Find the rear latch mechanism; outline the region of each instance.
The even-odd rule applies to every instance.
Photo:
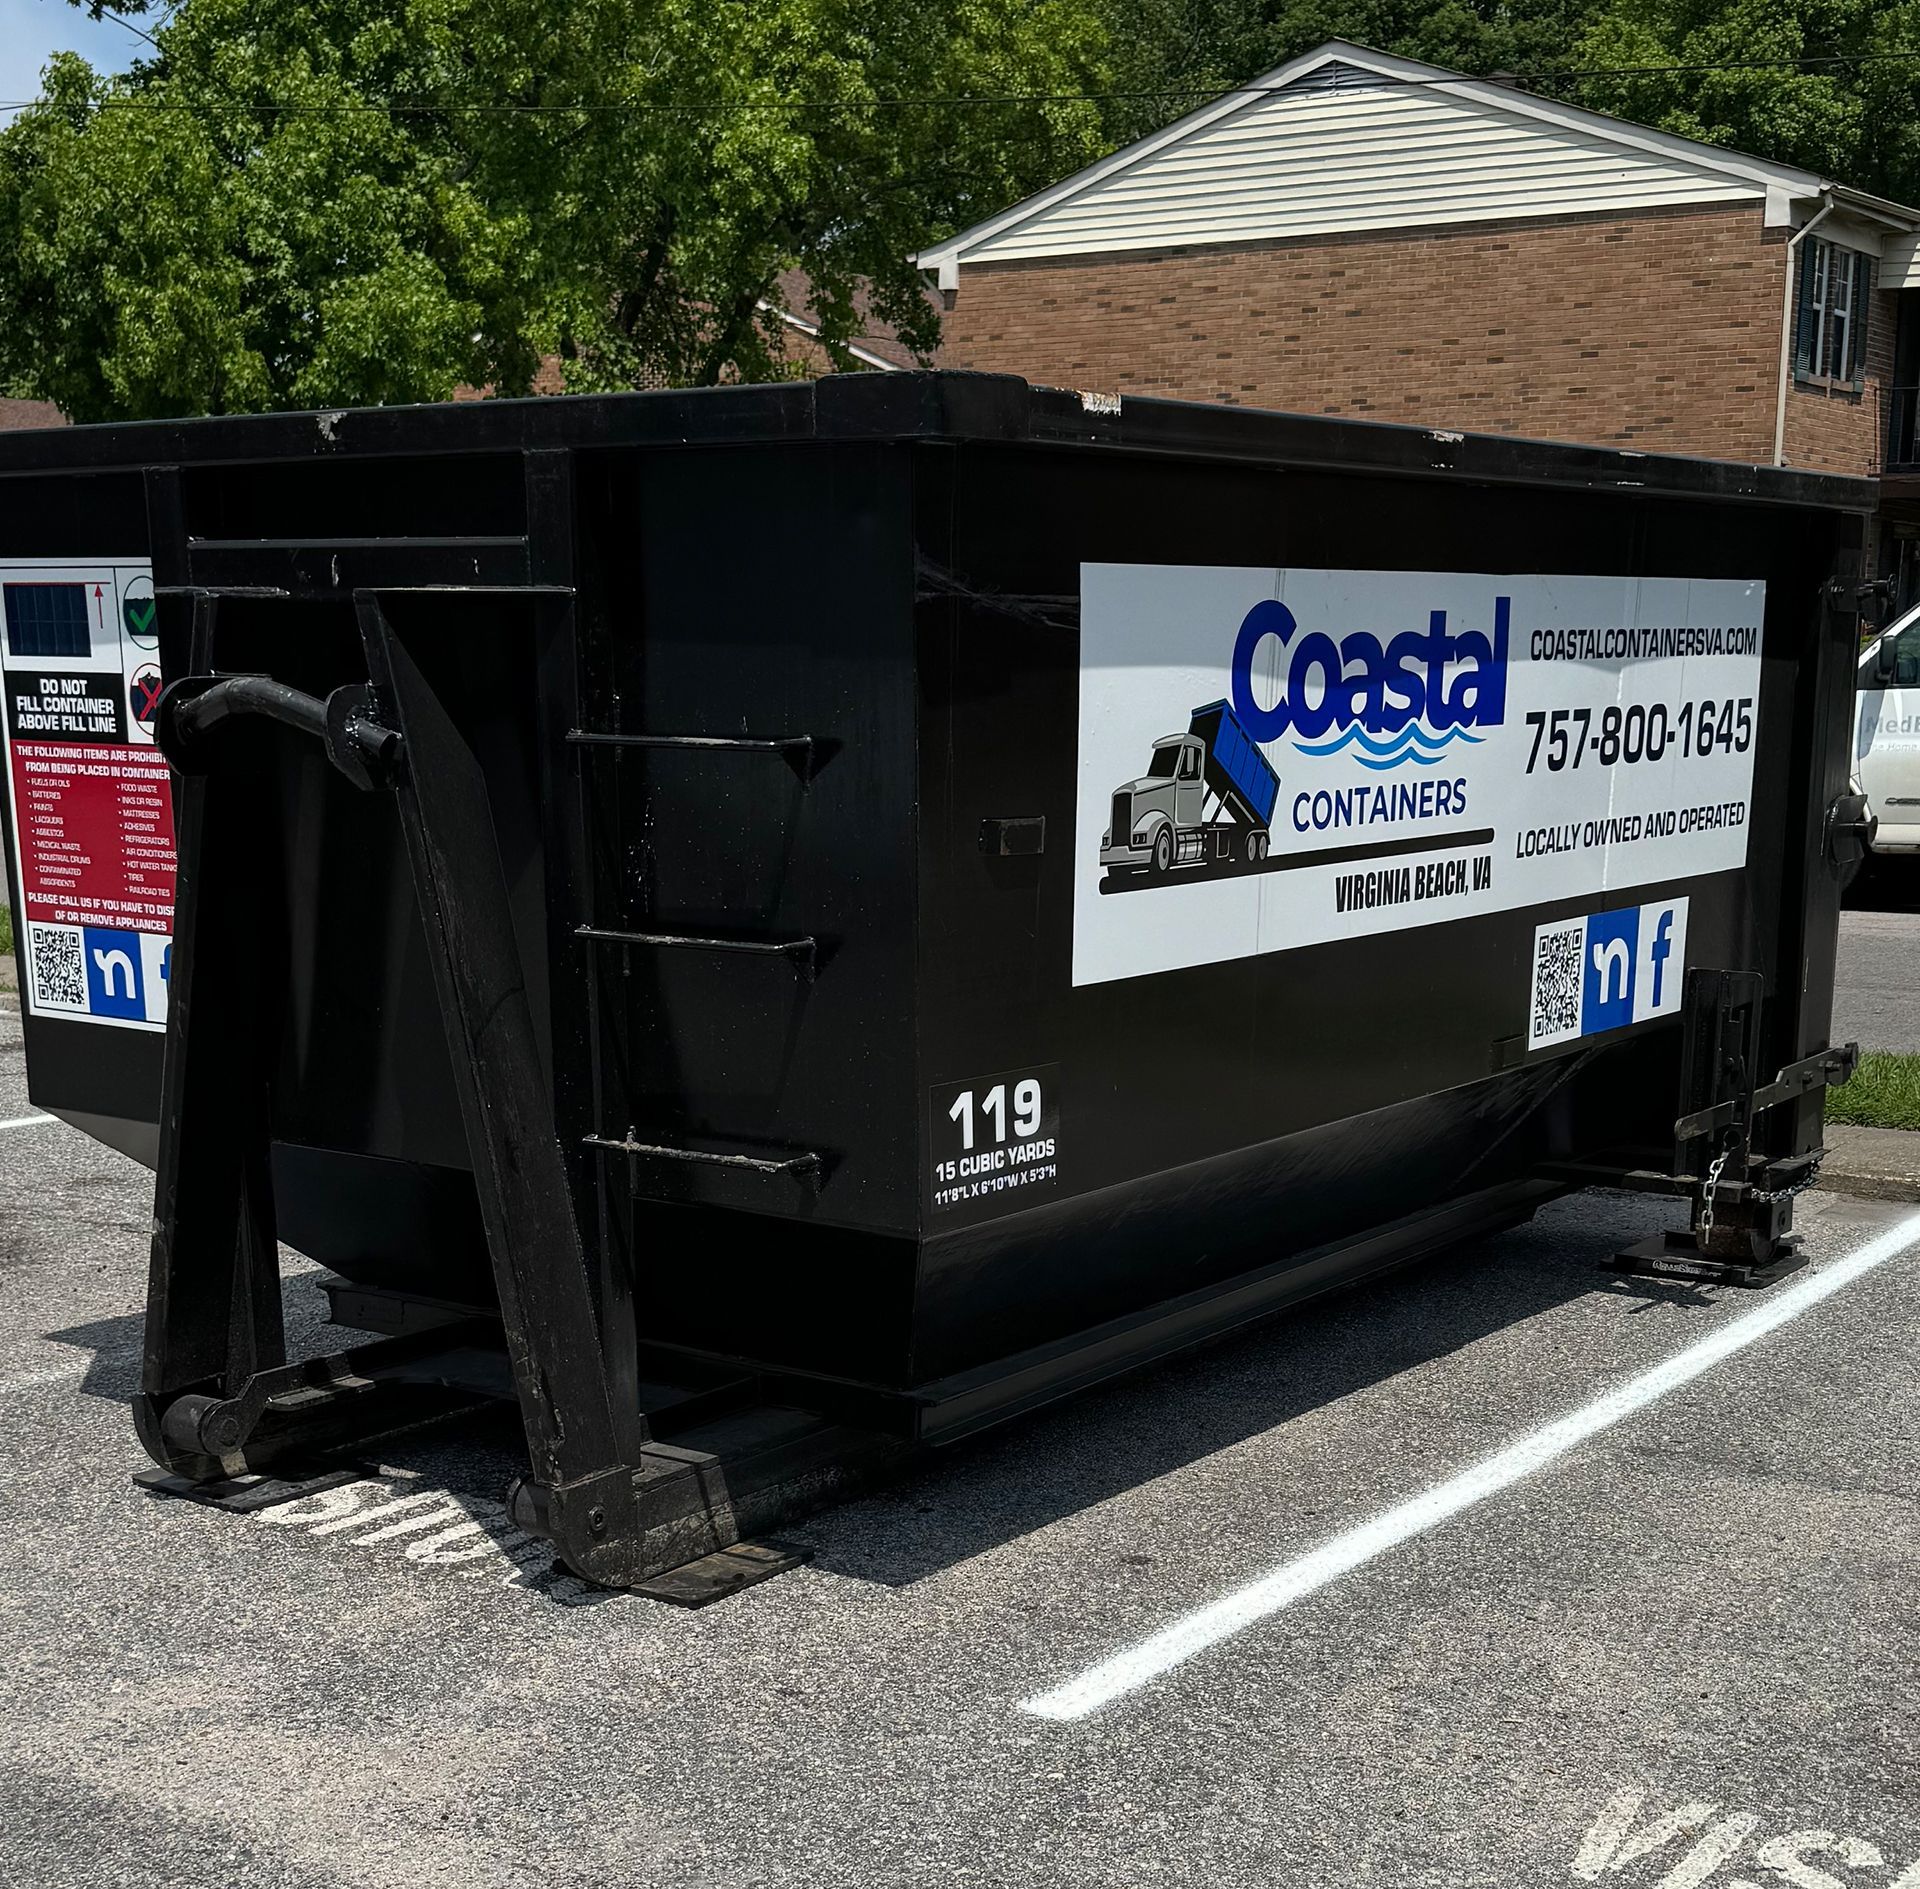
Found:
[[[1628,1177],[1630,1183],[1688,1195],[1693,1201],[1692,1224],[1626,1249],[1611,1262],[1615,1270],[1635,1275],[1746,1287],[1767,1285],[1806,1264],[1792,1227],[1792,1198],[1813,1184],[1825,1149],[1774,1157],[1756,1153],[1752,1145],[1756,1117],[1850,1078],[1858,1059],[1857,1044],[1825,1049],[1781,1069],[1771,1082],[1756,1083],[1764,979],[1757,973],[1698,969],[1688,973],[1681,1092],[1684,1112],[1675,1120],[1671,1174]]]

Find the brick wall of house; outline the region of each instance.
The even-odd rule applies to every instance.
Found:
[[[941,364],[1020,373],[1041,382],[1760,461],[1772,458],[1785,243],[1756,205],[1670,210],[1563,220],[1025,262],[964,265],[946,326]],[[1790,398],[1789,440],[1822,466],[1863,473],[1877,463],[1873,432],[1879,387],[1848,405],[1797,391]]]
[[[68,422],[55,404],[48,401],[6,398],[0,400],[0,430],[30,429],[63,426]]]
[[[1806,469],[1856,474],[1881,471],[1886,436],[1888,395],[1893,383],[1897,295],[1892,291],[1876,291],[1871,298],[1864,383],[1860,390],[1790,381],[1784,438],[1786,463]]]

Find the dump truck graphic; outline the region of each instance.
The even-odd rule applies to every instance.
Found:
[[[1109,827],[1101,839],[1100,861],[1110,874],[1166,876],[1178,867],[1224,866],[1253,867],[1266,858],[1270,847],[1270,822],[1279,791],[1279,776],[1224,699],[1193,709],[1188,732],[1165,735],[1154,743],[1147,772],[1113,790]]]

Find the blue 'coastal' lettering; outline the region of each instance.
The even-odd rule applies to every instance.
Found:
[[[1495,599],[1492,637],[1476,629],[1449,633],[1445,610],[1432,610],[1426,632],[1402,632],[1383,645],[1373,633],[1354,630],[1337,643],[1321,630],[1295,638],[1298,622],[1283,602],[1263,599],[1248,611],[1237,634],[1232,661],[1233,709],[1255,740],[1267,744],[1289,733],[1308,741],[1357,724],[1372,735],[1395,734],[1417,723],[1437,732],[1498,725],[1504,722],[1511,599],[1501,595]],[[1261,643],[1272,636],[1288,654],[1279,689],[1271,706],[1255,699],[1252,670]]]

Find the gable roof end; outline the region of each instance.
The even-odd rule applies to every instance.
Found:
[[[1859,216],[1891,231],[1920,231],[1920,211],[1847,189],[1812,173],[1342,41],[1331,41],[915,257],[946,288],[956,287],[962,261],[1255,240],[1336,230],[1424,226],[1685,202],[1765,201],[1770,226],[1801,221],[1814,200],[1830,192]]]

